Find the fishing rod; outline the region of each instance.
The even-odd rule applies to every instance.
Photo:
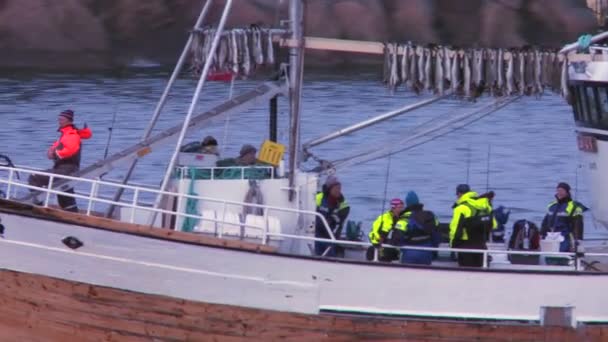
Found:
[[[471,157],[471,144],[467,145],[467,157],[466,176],[466,184],[469,184],[470,175]]]
[[[489,190],[490,178],[490,167],[491,149],[491,144],[488,144],[487,160],[486,179],[486,192],[490,191]]]
[[[116,104],[114,108],[114,110],[111,124],[108,128],[109,133],[108,136],[104,152],[104,156],[103,158],[104,160],[108,157],[109,149],[113,133],[113,129],[115,124],[116,116],[117,116],[118,104]]]

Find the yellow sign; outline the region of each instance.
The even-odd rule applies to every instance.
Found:
[[[259,161],[275,166],[275,167],[279,165],[280,161],[283,159],[283,155],[285,151],[285,146],[281,144],[273,142],[269,140],[267,140],[262,144],[258,158]]]

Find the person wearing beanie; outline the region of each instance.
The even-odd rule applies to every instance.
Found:
[[[217,156],[219,156],[218,145],[218,143],[216,139],[212,136],[206,136],[202,141],[200,145],[200,149],[199,152],[205,154],[213,154]]]
[[[457,199],[453,206],[453,215],[450,223],[449,232],[450,244],[452,248],[475,249],[487,249],[486,242],[489,236],[490,232],[498,226],[492,214],[493,210],[491,202],[495,193],[491,191],[485,194],[479,195],[471,189],[468,184],[461,184],[456,187],[456,195]],[[477,267],[483,267],[483,253],[458,252],[458,262],[460,266]]]
[[[59,113],[58,118],[58,122],[60,137],[51,145],[47,151],[47,158],[53,161],[53,169],[46,171],[62,175],[71,175],[79,170],[81,161],[81,147],[83,139],[88,139],[92,137],[92,132],[85,124],[83,129],[78,129],[73,125],[75,114],[73,110],[68,109]],[[77,212],[78,210],[75,199],[71,196],[57,195],[58,201],[61,208],[67,211]],[[50,177],[41,175],[32,174],[28,180],[28,184],[39,187],[44,187],[48,185]],[[34,204],[40,205],[43,203],[34,195]],[[70,188],[64,192],[70,193],[74,193],[74,189]]]
[[[188,153],[211,154],[219,157],[218,144],[217,140],[212,136],[207,136],[201,141],[196,141],[190,142],[184,145],[180,148],[180,152]]]
[[[329,228],[336,239],[340,239],[343,226],[350,212],[350,208],[343,195],[341,189],[341,184],[336,176],[329,175],[326,180],[321,191],[316,194],[316,211],[324,217],[329,227],[326,227],[323,221],[318,217],[316,217],[315,224],[315,238],[332,239],[327,230]],[[343,257],[343,249],[339,246],[326,242],[315,241],[315,254],[320,256],[339,257]]]
[[[441,240],[441,236],[439,230],[439,222],[434,213],[424,209],[424,205],[420,201],[418,195],[413,191],[409,191],[405,198],[406,207],[401,217],[407,223],[403,240],[401,245],[410,246],[433,247],[438,247]],[[404,263],[431,265],[435,253],[431,251],[404,249],[401,255],[401,262]]]
[[[559,182],[556,187],[555,200],[548,205],[547,213],[544,218],[541,225],[541,236],[546,237],[548,232],[560,232],[565,239],[560,244],[560,252],[575,252],[577,241],[583,239],[583,212],[588,209],[580,203],[573,200],[570,193],[571,189],[570,184],[563,182]]]
[[[398,259],[399,250],[392,248],[385,248],[381,247],[381,243],[397,244],[403,235],[407,222],[402,218],[400,216],[404,208],[404,203],[400,198],[395,198],[390,201],[390,209],[379,216],[377,218],[372,224],[372,228],[368,235],[370,241],[378,251],[378,257],[380,261],[389,262]],[[373,259],[372,255],[368,254],[368,259]]]

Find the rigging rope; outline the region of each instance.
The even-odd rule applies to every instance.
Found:
[[[344,168],[354,165],[368,162],[406,151],[410,149],[443,136],[480,119],[496,111],[521,98],[521,96],[502,97],[490,104],[471,112],[455,116],[450,115],[450,117],[429,128],[424,128],[430,123],[437,120],[439,117],[430,120],[416,127],[411,134],[405,134],[409,137],[397,142],[392,142],[390,146],[401,146],[394,150],[390,147],[386,148],[369,150],[344,158],[332,162],[333,169]]]
[[[382,208],[381,213],[384,213],[386,201],[387,201],[387,195],[389,178],[390,174],[391,160],[391,155],[388,156],[388,160],[385,178],[384,193],[382,204]]]

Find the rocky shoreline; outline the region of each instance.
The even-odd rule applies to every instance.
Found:
[[[149,60],[165,66],[174,63],[185,41],[187,32],[198,15],[202,1],[194,0],[64,0],[60,1],[38,0],[0,0],[0,68],[27,68],[65,70],[95,70],[112,69],[130,64],[135,60]],[[512,47],[531,45],[558,47],[577,38],[580,34],[593,32],[597,25],[592,11],[588,8],[585,0],[389,0],[379,1],[357,0],[307,0],[307,35],[348,39],[387,41],[391,40],[446,44],[461,46]],[[259,23],[266,26],[278,26],[280,19],[287,17],[287,0],[237,0],[227,25],[233,27]],[[315,64],[352,64],[362,61],[356,56],[318,52],[306,61]],[[223,1],[216,1],[210,13],[211,19],[219,18]]]

